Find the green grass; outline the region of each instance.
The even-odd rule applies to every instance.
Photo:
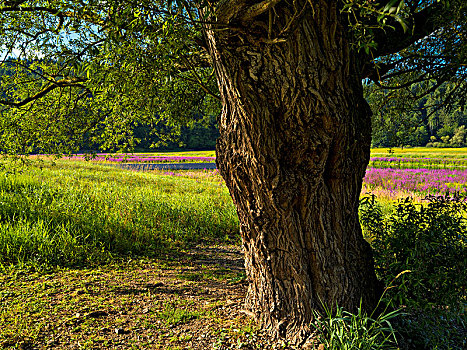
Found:
[[[234,289],[244,290],[245,273],[242,269],[227,266],[209,250],[202,252],[199,247],[230,243],[238,244],[238,219],[228,192],[220,178],[202,173],[185,172],[183,176],[167,176],[160,172],[133,172],[81,161],[58,160],[54,166],[47,163],[25,169],[23,173],[0,173],[0,271],[0,331],[0,348],[46,344],[54,334],[63,334],[61,339],[55,339],[58,348],[68,342],[86,348],[118,348],[120,339],[111,331],[116,327],[129,331],[126,347],[131,348],[131,342],[136,342],[135,348],[182,349],[205,330],[210,332],[210,348],[240,347],[269,348],[258,341],[260,334],[256,324],[233,321],[230,311],[221,311],[241,303],[241,295],[233,293]],[[426,340],[427,344],[441,344],[440,348],[460,349],[464,344],[461,340],[465,316],[447,313],[440,316],[424,309],[423,314],[414,312],[402,321],[410,339]],[[365,315],[352,315],[342,310],[340,315],[323,319],[319,327],[327,330],[327,335],[346,334],[349,343],[375,336],[374,343],[383,344],[388,323],[375,323]],[[394,149],[394,156],[466,159],[467,149]],[[207,152],[161,153],[165,155],[213,156]],[[392,201],[379,201],[384,216],[392,210]],[[93,318],[85,315],[98,310],[107,311],[107,317]],[[374,156],[388,156],[387,150],[372,150]],[[196,324],[203,324],[206,328],[198,330]],[[333,348],[343,349],[340,343]],[[139,340],[142,331],[145,339]],[[364,336],[359,332],[369,330]]]
[[[0,263],[4,266],[22,264],[49,266],[60,265],[70,266],[103,263],[120,256],[156,255],[168,249],[181,248],[202,242],[225,241],[231,239],[237,240],[238,222],[234,208],[227,191],[223,185],[215,182],[200,182],[195,179],[159,175],[154,173],[132,172],[80,162],[59,161],[55,166],[31,167],[22,174],[0,174]]]
[[[452,158],[467,159],[467,148],[440,148],[418,147],[410,147],[408,148],[375,148],[371,149],[371,157],[382,157],[390,155],[397,157],[424,158]]]
[[[385,310],[384,314],[376,315],[367,315],[362,309],[360,304],[357,313],[350,313],[337,306],[332,310],[325,306],[325,318],[315,312],[316,317],[314,326],[319,332],[318,338],[320,343],[324,344],[325,349],[334,350],[351,350],[355,349],[364,350],[375,350],[379,349],[394,350],[398,350],[396,335],[391,323],[393,319],[400,314],[400,310],[392,311]]]
[[[197,319],[203,316],[207,312],[204,310],[198,310],[193,302],[166,302],[163,307],[161,311],[158,312],[157,317],[161,319],[167,325],[173,326],[181,324],[186,323],[194,319]]]
[[[193,271],[186,271],[179,274],[177,276],[179,279],[189,281],[215,280],[227,281],[227,282],[232,284],[240,282],[245,280],[246,276],[243,272],[236,272],[222,267],[208,268],[204,265],[202,265],[201,270],[192,272]]]

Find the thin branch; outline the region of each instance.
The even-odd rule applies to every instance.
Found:
[[[13,102],[4,100],[0,100],[0,104],[13,107],[21,107],[29,103],[37,100],[43,97],[52,91],[58,88],[71,87],[76,87],[85,88],[81,83],[85,81],[85,79],[64,79],[52,83],[34,95],[26,98],[21,101],[17,102]]]
[[[56,9],[42,6],[30,6],[24,7],[16,6],[13,6],[9,7],[0,7],[0,12],[47,12],[53,15],[61,15],[61,11]]]
[[[220,0],[217,7],[215,11],[215,15],[217,18],[218,22],[222,23],[227,24],[241,11],[246,7],[247,0]]]
[[[221,97],[211,91],[204,83],[201,78],[196,71],[196,68],[195,68],[187,57],[182,57],[182,59],[186,62],[188,66],[191,66],[191,71],[195,76],[196,79],[193,79],[186,77],[181,76],[182,79],[185,79],[193,82],[200,86],[200,87],[204,92],[213,97],[219,101],[221,101]]]

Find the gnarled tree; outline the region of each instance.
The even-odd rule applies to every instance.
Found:
[[[86,102],[72,110],[79,115],[73,124],[77,130],[111,135],[104,125],[124,125],[129,120],[153,113],[158,108],[161,115],[175,113],[166,97],[171,92],[189,91],[195,81],[199,87],[198,92],[189,96],[198,101],[217,95],[208,66],[215,70],[222,109],[219,119],[220,137],[217,143],[217,164],[238,210],[249,285],[246,307],[276,337],[282,337],[296,344],[303,344],[310,335],[313,310],[322,310],[322,303],[354,310],[361,304],[369,311],[375,306],[382,290],[374,272],[371,249],[363,238],[358,218],[358,204],[362,181],[369,158],[371,135],[371,111],[363,96],[362,79],[368,78],[380,83],[404,71],[415,80],[458,80],[460,89],[465,87],[465,4],[461,1],[405,1],[383,0],[379,3],[365,0],[296,0],[142,1],[87,1],[83,2],[45,1],[39,6],[28,1],[7,1],[0,4],[1,26],[8,29],[11,50],[20,48],[25,56],[40,53],[41,68],[27,74],[14,73],[5,82],[3,116],[11,116],[12,108],[57,107],[56,119],[65,113],[53,92],[68,91]],[[62,47],[50,46],[48,39],[55,36]],[[37,91],[29,94],[18,88],[21,84]],[[433,67],[419,67],[420,62],[433,62]],[[29,19],[26,27],[18,21],[25,16]],[[9,63],[20,67],[20,56]],[[44,98],[50,98],[49,104],[41,104]],[[69,122],[64,118],[59,121],[65,125]],[[44,73],[52,67],[55,73]]]

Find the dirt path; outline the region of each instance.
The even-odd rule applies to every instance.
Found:
[[[217,246],[212,247],[197,247],[186,252],[166,256],[162,258],[134,260],[90,269],[62,269],[51,274],[36,274],[19,273],[8,275],[0,275],[0,348],[7,349],[183,349],[276,349],[259,331],[255,323],[241,311],[246,290],[242,254],[237,246]]]

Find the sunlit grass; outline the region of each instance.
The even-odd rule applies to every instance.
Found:
[[[372,157],[393,155],[391,156],[398,156],[420,158],[426,157],[439,158],[467,158],[467,147],[459,148],[441,148],[419,147],[411,147],[409,148],[373,148],[371,151],[371,155]]]
[[[30,167],[22,174],[0,173],[0,264],[71,265],[94,264],[108,261],[116,257],[131,255],[156,255],[168,249],[173,249],[204,241],[237,239],[238,222],[234,208],[225,186],[216,182],[144,172],[132,172],[80,162],[60,160],[53,166],[45,164],[42,168]]]
[[[159,254],[165,250],[189,245],[201,241],[225,240],[238,234],[238,221],[235,210],[223,180],[216,170],[192,171],[162,171],[138,172],[107,167],[91,162],[59,159],[53,165],[48,161],[31,166],[21,173],[0,173],[0,263],[4,265],[31,264],[38,266],[75,265],[102,263],[123,256]],[[427,193],[405,187],[403,183],[391,188],[364,182],[362,194],[370,192],[376,195],[384,207],[390,208],[395,201],[411,196],[420,204]],[[418,155],[424,158],[445,158],[462,159],[467,149],[410,148],[402,150],[394,149],[392,156],[414,157]],[[214,151],[195,152],[157,152],[166,156],[214,156]],[[373,149],[373,155],[387,156],[388,149]],[[463,183],[445,185],[462,191]]]
[[[103,264],[109,269],[116,268],[122,275],[128,271],[126,261],[141,261],[141,273],[144,265],[154,257],[163,256],[175,251],[187,253],[198,244],[239,243],[237,216],[224,182],[216,170],[170,172],[166,171],[137,172],[108,167],[91,162],[61,159],[53,165],[47,162],[24,169],[23,173],[0,172],[0,269],[12,271],[15,267],[30,267],[40,271],[35,275],[40,276],[45,268],[72,266],[80,269],[60,269],[60,271],[73,271],[83,279],[83,285],[67,291],[65,304],[72,310],[82,294],[88,293],[83,273],[88,267],[101,269]],[[18,292],[16,307],[0,312],[4,331],[3,338],[17,342],[17,334],[35,341],[46,323],[40,314],[49,300],[49,295],[44,294],[47,301],[31,302],[26,307]],[[144,313],[148,327],[180,328],[192,322],[200,322],[211,315],[211,308],[199,308],[199,301],[179,302],[177,295],[173,294],[170,301]],[[193,270],[187,262],[184,268],[172,271],[171,278],[184,283],[187,288],[203,281],[237,283],[245,280],[244,272],[227,269],[220,265],[210,269],[205,266]],[[363,193],[370,190],[376,195],[384,215],[393,211],[395,201],[410,196],[421,202],[425,195],[419,191],[410,191],[401,185],[400,189],[389,189],[382,186],[364,187]],[[350,320],[352,323],[340,322],[332,331],[359,336],[348,332],[348,326],[363,321],[363,328],[368,327],[367,318],[347,314],[329,320],[333,322]],[[442,152],[434,155],[423,150],[408,149],[421,157],[451,158],[462,159],[463,153],[442,156],[446,150],[427,149]],[[213,156],[213,153],[157,153],[166,156]],[[117,284],[108,290],[115,289],[115,300],[123,300],[127,297],[117,293],[122,287]],[[56,291],[54,286],[44,291],[36,291],[37,296],[46,292],[53,296]],[[70,313],[72,322],[80,320],[74,311]],[[156,289],[147,289],[147,295],[156,295]],[[427,333],[434,334],[432,338],[441,338],[428,327]],[[102,300],[97,311],[108,303]],[[420,324],[420,329],[426,329],[426,322]],[[125,320],[115,317],[117,323]],[[161,272],[164,266],[158,265]],[[38,314],[33,313],[37,306]],[[452,337],[450,331],[445,333]]]

